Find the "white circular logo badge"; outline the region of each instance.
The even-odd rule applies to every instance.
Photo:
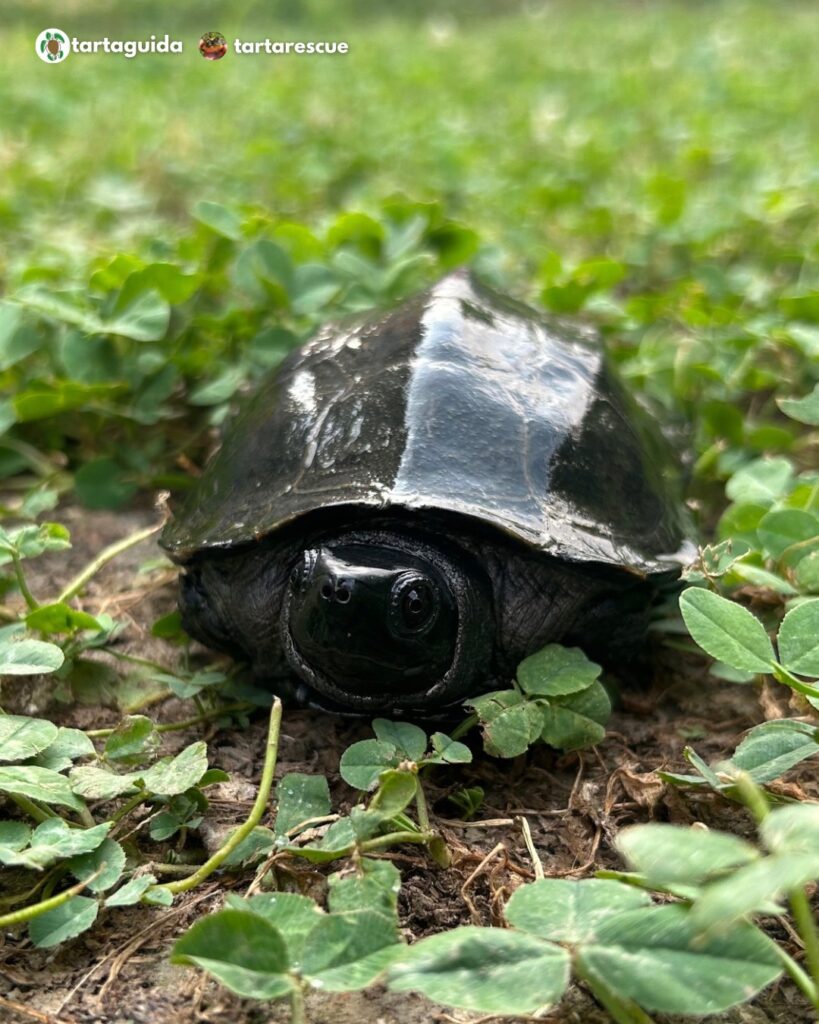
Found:
[[[67,34],[58,28],[51,28],[43,31],[38,35],[35,44],[35,51],[40,59],[49,63],[55,63],[63,61],[69,55],[69,43]]]

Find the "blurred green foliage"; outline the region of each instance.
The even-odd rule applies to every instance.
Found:
[[[33,57],[33,38],[55,16],[42,4],[12,4],[0,99],[0,383],[7,397],[0,406],[0,472],[50,476],[91,506],[123,504],[141,489],[184,485],[186,456],[198,463],[236,395],[328,317],[394,301],[453,265],[472,261],[492,282],[562,313],[577,313],[600,324],[629,382],[673,422],[689,422],[697,473],[692,489],[709,528],[724,504],[722,483],[766,458],[787,459],[789,468],[773,506],[815,512],[817,439],[810,416],[786,417],[819,381],[819,215],[815,195],[819,148],[815,39],[819,13],[812,5],[751,3],[688,4],[518,3],[381,8],[310,0],[300,4],[176,5],[171,12],[154,3],[112,14],[101,3],[67,5],[57,20],[70,35],[139,38],[166,30],[186,40],[181,56],[78,56],[50,68]],[[236,56],[214,63],[199,59],[195,40],[209,27],[243,38],[344,38],[351,49],[344,57]],[[737,486],[738,517],[772,506]]]

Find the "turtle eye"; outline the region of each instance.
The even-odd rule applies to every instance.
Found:
[[[439,602],[437,589],[431,581],[421,576],[414,574],[402,576],[393,586],[390,601],[390,618],[394,631],[404,635],[413,635],[426,630],[433,622],[437,613]]]

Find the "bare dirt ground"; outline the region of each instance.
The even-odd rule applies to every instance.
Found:
[[[657,769],[681,769],[683,746],[691,742],[706,760],[728,755],[745,729],[767,718],[789,714],[784,694],[713,681],[698,660],[673,651],[658,656],[653,679],[637,692],[624,693],[605,742],[595,750],[562,756],[543,747],[513,761],[494,761],[479,754],[473,764],[430,780],[434,820],[453,850],[453,867],[444,871],[409,846],[386,853],[402,871],[401,920],[408,941],[462,923],[499,924],[502,905],[517,885],[535,876],[516,818],[525,814],[547,875],[582,878],[603,867],[622,867],[612,841],[624,825],[651,820],[704,824],[748,834],[752,831],[742,810],[711,793],[671,789],[656,776]],[[53,950],[35,950],[23,933],[6,937],[0,949],[0,1020],[49,1024],[258,1024],[288,1021],[288,1007],[239,1000],[195,970],[170,966],[166,958],[172,942],[199,916],[220,907],[226,890],[246,891],[253,871],[244,875],[216,876],[166,909],[142,907],[105,910],[93,930]],[[82,605],[91,612],[106,611],[128,623],[121,650],[171,665],[176,652],[149,635],[152,621],[174,607],[173,571],[137,574],[138,567],[158,554],[149,540],[107,567],[88,587]],[[166,753],[175,751],[196,738],[207,738],[211,765],[227,770],[233,779],[212,802],[206,823],[214,835],[246,817],[259,776],[266,724],[261,712],[247,730],[200,725],[198,731],[165,733]],[[348,806],[354,794],[337,778],[340,752],[353,741],[371,735],[367,725],[301,711],[285,713],[277,776],[291,771],[326,772],[338,810]],[[308,1001],[308,1019],[315,1024],[417,1024],[436,1021],[478,1021],[477,1016],[440,1009],[420,997],[375,990],[343,995],[313,994]],[[61,517],[72,531],[73,551],[40,563],[31,583],[37,594],[53,593],[103,547],[151,521],[151,512],[97,513],[68,508]],[[4,687],[4,703],[8,710],[49,715],[61,724],[93,728],[117,723],[116,693],[102,705],[58,702],[50,678]],[[815,1015],[788,982],[768,988],[755,1002],[716,1019],[729,1024],[807,1024]],[[577,986],[559,1008],[544,1018],[557,1024],[608,1024],[610,1018]],[[487,795],[474,824],[458,823],[445,794],[463,783],[483,786]],[[788,792],[819,800],[819,775],[809,762],[778,784]],[[296,890],[321,893],[322,876],[302,862],[281,880]],[[147,712],[163,722],[190,717],[190,705],[171,698]],[[778,934],[798,954],[790,935]]]

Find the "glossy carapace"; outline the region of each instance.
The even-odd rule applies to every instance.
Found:
[[[245,405],[193,493],[163,534],[162,543],[187,570],[181,602],[187,628],[201,640],[250,660],[258,676],[306,701],[334,707],[398,712],[443,705],[480,689],[524,655],[551,640],[616,640],[616,607],[646,608],[653,581],[672,579],[690,550],[677,464],[656,425],[628,395],[592,332],[543,315],[481,286],[468,273],[458,271],[393,311],[343,326],[329,326],[289,357]]]

